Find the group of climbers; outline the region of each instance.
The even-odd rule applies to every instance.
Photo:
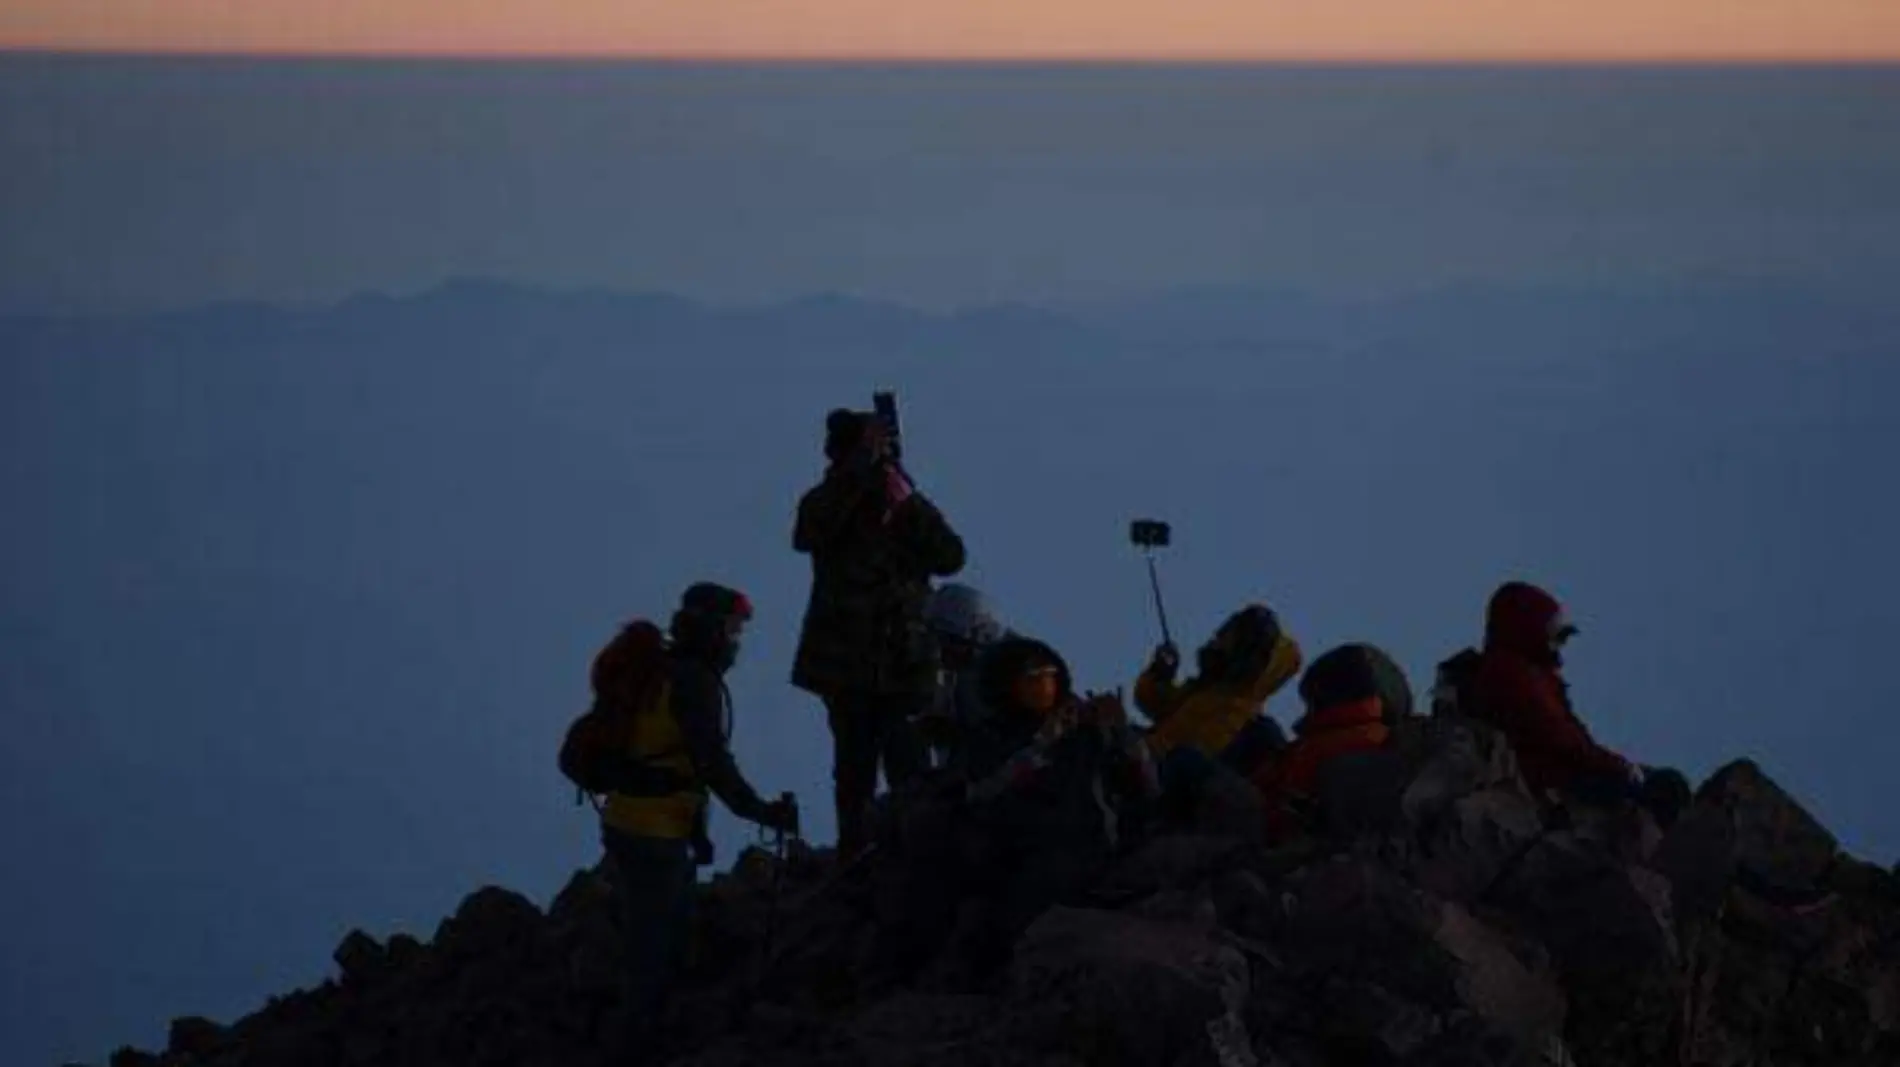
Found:
[[[822,700],[831,734],[839,861],[847,864],[877,846],[905,853],[882,927],[892,932],[883,963],[896,979],[923,961],[954,924],[960,902],[981,901],[973,967],[990,969],[1036,914],[1084,888],[1132,834],[1188,815],[1210,789],[1239,782],[1257,792],[1269,841],[1285,841],[1349,816],[1359,771],[1378,773],[1400,760],[1414,701],[1402,669],[1374,645],[1344,644],[1310,661],[1266,604],[1245,604],[1196,652],[1194,677],[1180,681],[1180,650],[1163,643],[1135,679],[1134,705],[1148,723],[1132,724],[1118,693],[1077,692],[1068,664],[1051,645],[1005,627],[980,591],[948,580],[964,568],[965,545],[939,509],[920,492],[901,463],[893,426],[875,413],[836,409],[826,418],[824,478],[799,500],[791,545],[809,557],[813,576],[791,682]],[[627,1041],[642,1048],[681,956],[696,867],[712,861],[705,827],[709,795],[717,795],[737,817],[795,834],[800,815],[789,795],[768,803],[743,778],[729,752],[731,702],[724,681],[753,608],[740,592],[702,581],[688,588],[666,634],[646,622],[630,625],[595,659],[593,706],[570,727],[559,761],[566,776],[601,802],[602,834],[620,896],[628,962]],[[1548,592],[1514,581],[1499,588],[1487,608],[1483,643],[1441,663],[1431,711],[1486,724],[1509,740],[1528,786],[1554,804],[1645,804],[1663,816],[1687,794],[1668,774],[1648,774],[1594,741],[1569,703],[1560,650],[1577,631]],[[1294,678],[1303,708],[1288,737],[1264,705]],[[880,768],[891,795],[910,798],[896,817],[876,802]]]

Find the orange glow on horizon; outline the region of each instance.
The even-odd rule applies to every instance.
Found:
[[[1900,0],[1297,0],[905,0],[673,0],[488,0],[478,3],[440,0],[0,0],[0,48],[28,50],[285,55],[802,60],[1071,60],[1393,62],[1831,62],[1900,60]]]

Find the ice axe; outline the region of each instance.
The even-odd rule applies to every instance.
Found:
[[[1172,646],[1172,638],[1166,615],[1155,563],[1154,549],[1171,545],[1171,526],[1166,522],[1149,519],[1137,519],[1132,522],[1130,528],[1130,539],[1133,544],[1141,548],[1146,559],[1155,605],[1164,641]]]

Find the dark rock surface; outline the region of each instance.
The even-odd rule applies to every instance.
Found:
[[[669,1008],[663,1059],[691,1067],[1172,1065],[1176,1067],[1321,1067],[1325,1065],[1860,1067],[1900,1064],[1900,881],[1892,871],[1842,855],[1830,834],[1752,762],[1736,762],[1713,775],[1667,835],[1640,817],[1556,819],[1524,790],[1507,749],[1481,731],[1436,720],[1421,727],[1411,780],[1393,794],[1395,829],[1363,828],[1271,849],[1235,817],[1236,804],[1212,805],[1200,824],[1130,841],[1084,895],[1043,911],[1016,940],[1002,969],[978,977],[960,955],[984,905],[970,899],[949,918],[938,955],[904,981],[880,968],[884,887],[917,885],[892,868],[917,850],[881,849],[854,866],[794,842],[782,863],[756,848],[701,886],[694,959]],[[336,948],[337,979],[278,998],[232,1025],[179,1018],[162,1053],[120,1050],[112,1067],[599,1067],[627,1060],[616,1048],[618,942],[607,867],[578,871],[546,910],[500,887],[471,894],[428,942],[351,931]]]

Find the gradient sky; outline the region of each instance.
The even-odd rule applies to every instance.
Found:
[[[0,47],[109,50],[774,57],[1075,57],[1362,59],[1870,60],[1900,58],[1900,5],[1888,0],[1351,0],[909,0],[697,0],[687,4],[639,0],[485,0],[328,0],[6,0],[0,7]]]

